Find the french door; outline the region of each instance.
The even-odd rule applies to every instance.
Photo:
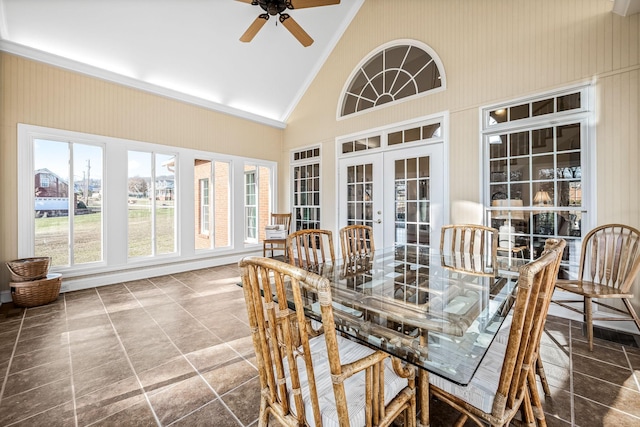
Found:
[[[420,249],[438,245],[443,218],[444,195],[444,166],[443,143],[438,143],[416,147],[389,150],[370,154],[364,154],[339,160],[339,228],[353,223],[373,226],[375,243],[377,248],[402,244]]]

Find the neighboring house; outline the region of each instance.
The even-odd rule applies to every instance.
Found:
[[[48,169],[44,168],[35,171],[35,196],[39,198],[42,197],[54,197],[58,198],[62,197],[66,198],[69,194],[69,186],[67,182],[59,176]]]
[[[46,168],[35,170],[34,184],[35,188],[35,195],[34,208],[36,217],[67,215],[69,203],[69,184],[63,178]],[[76,206],[75,214],[83,214],[89,212],[84,202],[78,202],[76,193],[74,196],[74,202]]]

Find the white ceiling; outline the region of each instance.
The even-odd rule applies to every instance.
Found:
[[[234,0],[0,0],[0,49],[6,51],[182,100],[282,128],[292,110],[365,0],[343,0],[341,4],[288,11],[316,42],[306,49],[280,24],[276,25],[277,17],[271,17],[251,43],[242,43],[238,39],[263,9]]]

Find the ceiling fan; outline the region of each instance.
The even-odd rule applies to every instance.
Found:
[[[282,13],[289,9],[298,9],[339,4],[341,0],[235,0],[242,2],[261,7],[266,12],[259,15],[240,38],[241,42],[250,42],[264,25],[270,16],[274,16],[279,15],[279,20],[304,47],[310,46],[314,41],[288,13]]]

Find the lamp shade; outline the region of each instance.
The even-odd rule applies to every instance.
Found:
[[[537,206],[543,206],[548,205],[552,203],[552,201],[548,192],[543,190],[539,190],[541,191],[537,191],[534,197],[533,203]]]

